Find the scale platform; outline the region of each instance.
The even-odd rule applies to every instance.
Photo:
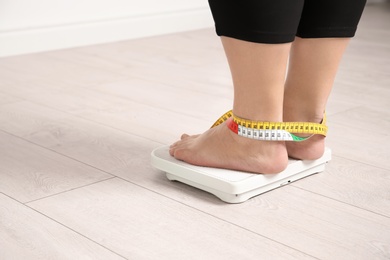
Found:
[[[319,159],[310,161],[289,159],[288,167],[282,172],[275,174],[256,174],[245,172],[223,169],[198,166],[191,165],[182,161],[176,159],[169,154],[169,146],[163,146],[152,151],[151,158],[151,162],[154,167],[165,172],[168,179],[172,181],[178,181],[211,193],[227,203],[241,203],[253,197],[276,188],[286,185],[292,182],[316,173],[324,171],[326,163],[331,160],[331,150],[326,148],[323,156]]]

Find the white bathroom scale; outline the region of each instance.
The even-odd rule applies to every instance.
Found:
[[[169,154],[169,146],[163,146],[152,151],[151,158],[152,166],[166,173],[167,178],[172,181],[178,181],[208,192],[215,195],[223,201],[230,203],[240,203],[260,194],[288,184],[292,182],[316,173],[324,171],[326,163],[331,160],[331,150],[327,147],[323,156],[316,160],[298,160],[290,159],[287,168],[282,172],[275,174],[256,174],[245,172],[224,169],[196,166],[184,162],[176,159]]]

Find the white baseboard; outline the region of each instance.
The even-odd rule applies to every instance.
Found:
[[[88,45],[112,42],[151,36],[205,28],[213,26],[212,16],[208,8],[202,8],[200,9],[141,16],[115,19],[57,26],[21,30],[5,31],[0,31],[0,57],[47,51]]]

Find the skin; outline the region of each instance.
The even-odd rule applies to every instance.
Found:
[[[257,121],[269,121],[274,122],[293,121],[314,122],[318,123],[322,120],[328,98],[331,91],[341,58],[349,42],[349,38],[331,38],[309,39],[296,38],[293,43],[277,44],[263,44],[248,42],[226,37],[221,37],[233,80],[234,92],[233,113],[239,117]],[[317,135],[303,142],[284,142],[252,140],[235,134],[224,124],[205,131],[203,134],[191,136],[183,134],[180,140],[170,146],[170,154],[176,158],[195,165],[222,168],[268,174],[277,173],[287,168],[288,157],[306,160],[312,160],[321,157],[324,151],[324,137]]]

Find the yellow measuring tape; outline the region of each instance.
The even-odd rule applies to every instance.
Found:
[[[221,116],[212,126],[212,128],[227,121],[232,118],[228,123],[229,128],[238,135],[253,139],[275,141],[305,141],[313,135],[318,134],[326,136],[327,132],[326,119],[325,114],[321,123],[301,122],[271,122],[255,121],[239,118],[233,114],[232,109]],[[311,134],[307,137],[300,137],[293,134]]]

